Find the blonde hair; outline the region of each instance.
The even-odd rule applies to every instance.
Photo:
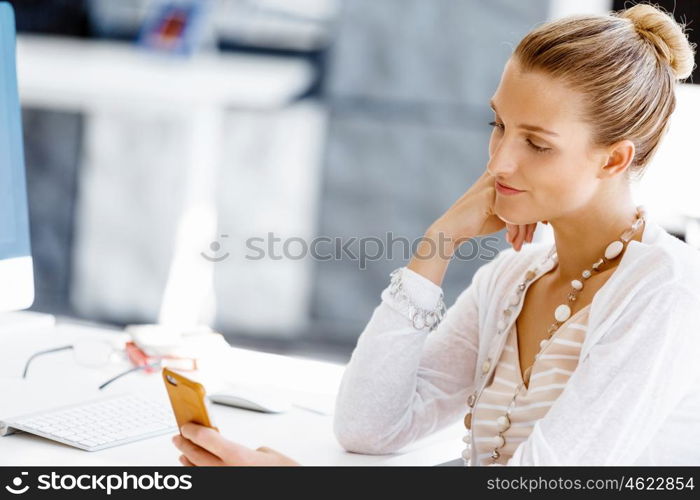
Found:
[[[672,16],[659,8],[648,4],[637,4],[627,9],[600,16],[571,16],[543,24],[526,35],[515,49],[514,56],[524,71],[540,71],[560,79],[585,96],[585,115],[581,118],[593,126],[593,145],[606,146],[627,138],[635,144],[635,154],[627,174],[641,176],[645,167],[657,149],[661,139],[667,130],[669,118],[675,108],[675,83],[690,76],[694,68],[694,44],[690,43],[685,33],[685,25],[677,23]]]

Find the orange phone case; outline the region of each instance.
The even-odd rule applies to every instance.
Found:
[[[163,368],[162,375],[179,429],[186,423],[191,422],[211,428],[218,431],[218,428],[213,425],[209,416],[205,399],[206,393],[204,388],[201,384],[190,379],[167,368]]]

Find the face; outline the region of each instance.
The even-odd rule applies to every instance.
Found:
[[[601,187],[600,168],[605,161],[602,151],[590,146],[591,127],[580,119],[582,96],[561,82],[543,73],[521,72],[516,61],[511,58],[506,65],[499,85],[492,99],[494,114],[493,128],[489,145],[489,160],[487,168],[497,182],[521,191],[514,194],[496,187],[495,213],[505,221],[514,224],[526,224],[544,220],[553,220],[558,216],[573,212],[586,206]]]

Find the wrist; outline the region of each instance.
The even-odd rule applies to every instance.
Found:
[[[392,307],[410,320],[414,328],[419,329],[426,328],[430,331],[434,330],[442,319],[446,311],[441,287],[433,283],[406,267],[395,269],[390,275],[390,284],[382,293],[382,299]]]
[[[435,256],[447,260],[451,259],[460,245],[474,237],[470,235],[455,235],[454,233],[443,228],[431,226],[426,232],[423,238],[427,243]]]

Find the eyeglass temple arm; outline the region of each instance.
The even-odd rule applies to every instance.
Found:
[[[108,385],[120,378],[131,373],[148,368],[161,366],[161,360],[149,364],[141,366],[137,366],[120,373],[108,380],[97,388],[100,390],[104,389]]]
[[[37,352],[30,356],[27,361],[24,368],[22,378],[26,378],[28,370],[30,364],[35,358],[40,356],[46,354],[68,350],[75,348],[73,345],[67,345],[59,347],[45,350]]]

